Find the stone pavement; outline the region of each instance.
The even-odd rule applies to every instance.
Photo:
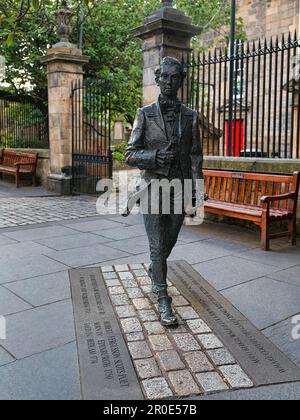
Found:
[[[253,384],[251,380],[237,363],[235,359],[214,334],[210,328],[169,280],[169,293],[173,300],[174,309],[179,321],[179,327],[175,329],[169,329],[162,326],[159,322],[157,299],[151,289],[151,280],[148,275],[148,265],[142,264],[124,264],[113,266],[102,266],[101,271],[114,307],[120,321],[121,327],[143,389],[145,398],[150,399],[161,399],[171,397],[182,397],[237,388],[251,388]]]
[[[78,212],[75,220],[62,219],[53,221],[47,220],[35,225],[13,226],[0,229],[0,314],[6,318],[7,332],[6,340],[0,339],[0,399],[80,399],[80,384],[73,314],[68,275],[69,268],[145,263],[149,261],[148,245],[141,216],[131,216],[125,219],[119,216],[92,216],[92,203],[84,199],[62,199],[43,197],[53,210],[44,211],[51,217],[51,211],[60,212],[62,200]],[[260,251],[258,234],[234,227],[206,223],[200,227],[184,228],[171,259],[187,261],[214,287],[219,291],[296,364],[300,367],[300,340],[293,339],[292,331],[295,326],[292,322],[294,316],[300,313],[300,247],[290,247],[285,240],[273,243],[271,253]],[[217,395],[208,393],[204,398],[240,399],[271,398],[300,399],[299,383],[245,390],[231,390]],[[33,217],[32,206],[38,208],[43,202],[35,198],[29,199],[22,210]],[[80,219],[82,207],[76,208],[81,200],[89,207],[87,217]],[[204,346],[211,342],[211,336],[197,343]],[[176,384],[176,374],[172,377]],[[4,209],[2,200],[0,208]]]
[[[91,198],[89,199],[62,197],[53,197],[28,197],[0,198],[0,206],[1,210],[0,217],[0,228],[38,224],[58,221],[84,218],[97,215],[95,204],[95,199]]]
[[[97,215],[95,204],[96,197],[59,197],[52,193],[47,191],[42,187],[23,187],[19,189],[12,188],[12,185],[4,181],[0,181],[0,229],[4,228],[20,226],[32,225],[51,222],[84,218]]]

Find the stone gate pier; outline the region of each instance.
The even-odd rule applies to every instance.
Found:
[[[71,184],[72,176],[72,100],[71,96],[72,90],[72,85],[75,80],[82,81],[84,73],[83,66],[89,62],[89,58],[83,54],[81,49],[69,42],[69,35],[71,32],[71,20],[73,13],[67,6],[62,6],[57,13],[57,32],[61,38],[60,42],[52,46],[40,61],[47,66],[48,78],[49,127],[50,159],[50,172],[48,175],[48,185],[49,189],[63,195],[71,194],[72,190]]]

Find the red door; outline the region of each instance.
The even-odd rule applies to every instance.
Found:
[[[233,129],[232,130],[233,134],[232,135],[232,139],[231,156],[235,157],[239,157],[242,150],[244,150],[244,120],[236,120],[232,122]],[[229,122],[227,119],[226,124],[226,156],[229,156]]]

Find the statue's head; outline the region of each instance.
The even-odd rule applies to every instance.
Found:
[[[186,76],[186,72],[179,60],[171,57],[165,57],[162,61],[160,67],[155,71],[156,81],[157,85],[159,86],[162,94],[167,97],[173,97],[177,96],[178,91],[181,87]]]

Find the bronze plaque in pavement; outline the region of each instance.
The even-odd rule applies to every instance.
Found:
[[[82,396],[83,400],[139,400],[144,398],[125,342],[123,337],[99,268],[69,270],[74,313],[81,382]]]
[[[168,276],[171,281],[198,312],[226,347],[235,357],[241,366],[253,381],[256,386],[292,382],[300,380],[300,369],[292,362],[267,338],[225,298],[218,292],[196,271],[185,261],[170,262]]]

